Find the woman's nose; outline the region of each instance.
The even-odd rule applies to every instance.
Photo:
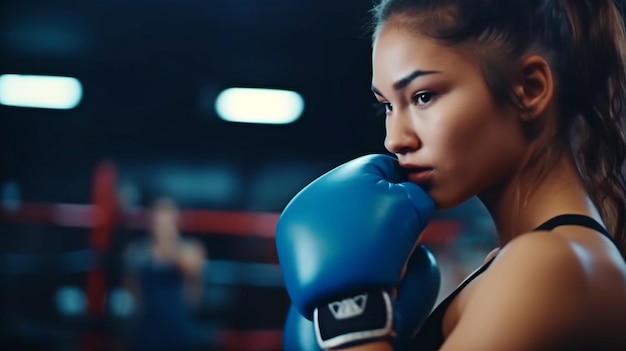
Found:
[[[386,127],[385,148],[390,152],[394,154],[405,154],[417,150],[421,146],[421,142],[410,119],[405,116],[395,114],[387,116],[386,123]]]

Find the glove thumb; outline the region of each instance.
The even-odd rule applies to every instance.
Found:
[[[424,245],[418,245],[415,249],[410,259],[407,264],[406,271],[398,290],[397,299],[394,306],[395,319],[394,321],[397,338],[395,342],[395,350],[408,350],[415,334],[431,312],[438,296],[441,283],[441,277],[437,262],[433,254]]]
[[[283,333],[283,350],[288,351],[322,351],[317,342],[313,323],[300,314],[295,307],[290,306],[284,328]]]

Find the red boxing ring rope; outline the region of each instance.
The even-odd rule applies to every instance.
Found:
[[[113,163],[106,160],[98,164],[94,172],[92,191],[93,204],[31,203],[22,203],[16,211],[0,210],[0,221],[22,223],[39,223],[65,227],[90,228],[89,241],[90,249],[97,254],[104,254],[109,248],[113,231],[118,227],[133,229],[147,229],[147,209],[139,209],[130,213],[123,213],[120,209],[116,189],[117,170]],[[192,232],[196,235],[213,235],[215,234],[272,239],[280,213],[270,213],[189,209],[182,209],[181,214],[181,231]],[[282,330],[251,330],[245,331],[223,330],[216,334],[218,347],[222,350],[277,350],[282,348]],[[86,286],[88,316],[95,319],[104,318],[105,310],[106,276],[103,267],[97,267],[87,273]],[[460,223],[453,221],[433,220],[421,236],[420,242],[424,244],[448,244],[455,240],[460,230]],[[89,333],[82,342],[82,350],[91,351],[103,350],[103,335]]]

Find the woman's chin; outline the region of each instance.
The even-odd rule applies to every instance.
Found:
[[[466,197],[458,196],[458,194],[454,194],[438,191],[438,189],[432,188],[428,193],[432,198],[435,204],[436,211],[442,211],[450,209],[460,205],[472,197]]]

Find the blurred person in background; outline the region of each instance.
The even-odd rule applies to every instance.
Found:
[[[195,345],[193,316],[195,308],[201,303],[202,276],[207,256],[206,250],[199,241],[183,237],[179,229],[180,215],[177,205],[170,198],[160,198],[153,202],[149,215],[149,236],[136,240],[129,245],[124,254],[125,283],[137,302],[137,329],[135,335],[135,350],[155,350],[188,349]]]

